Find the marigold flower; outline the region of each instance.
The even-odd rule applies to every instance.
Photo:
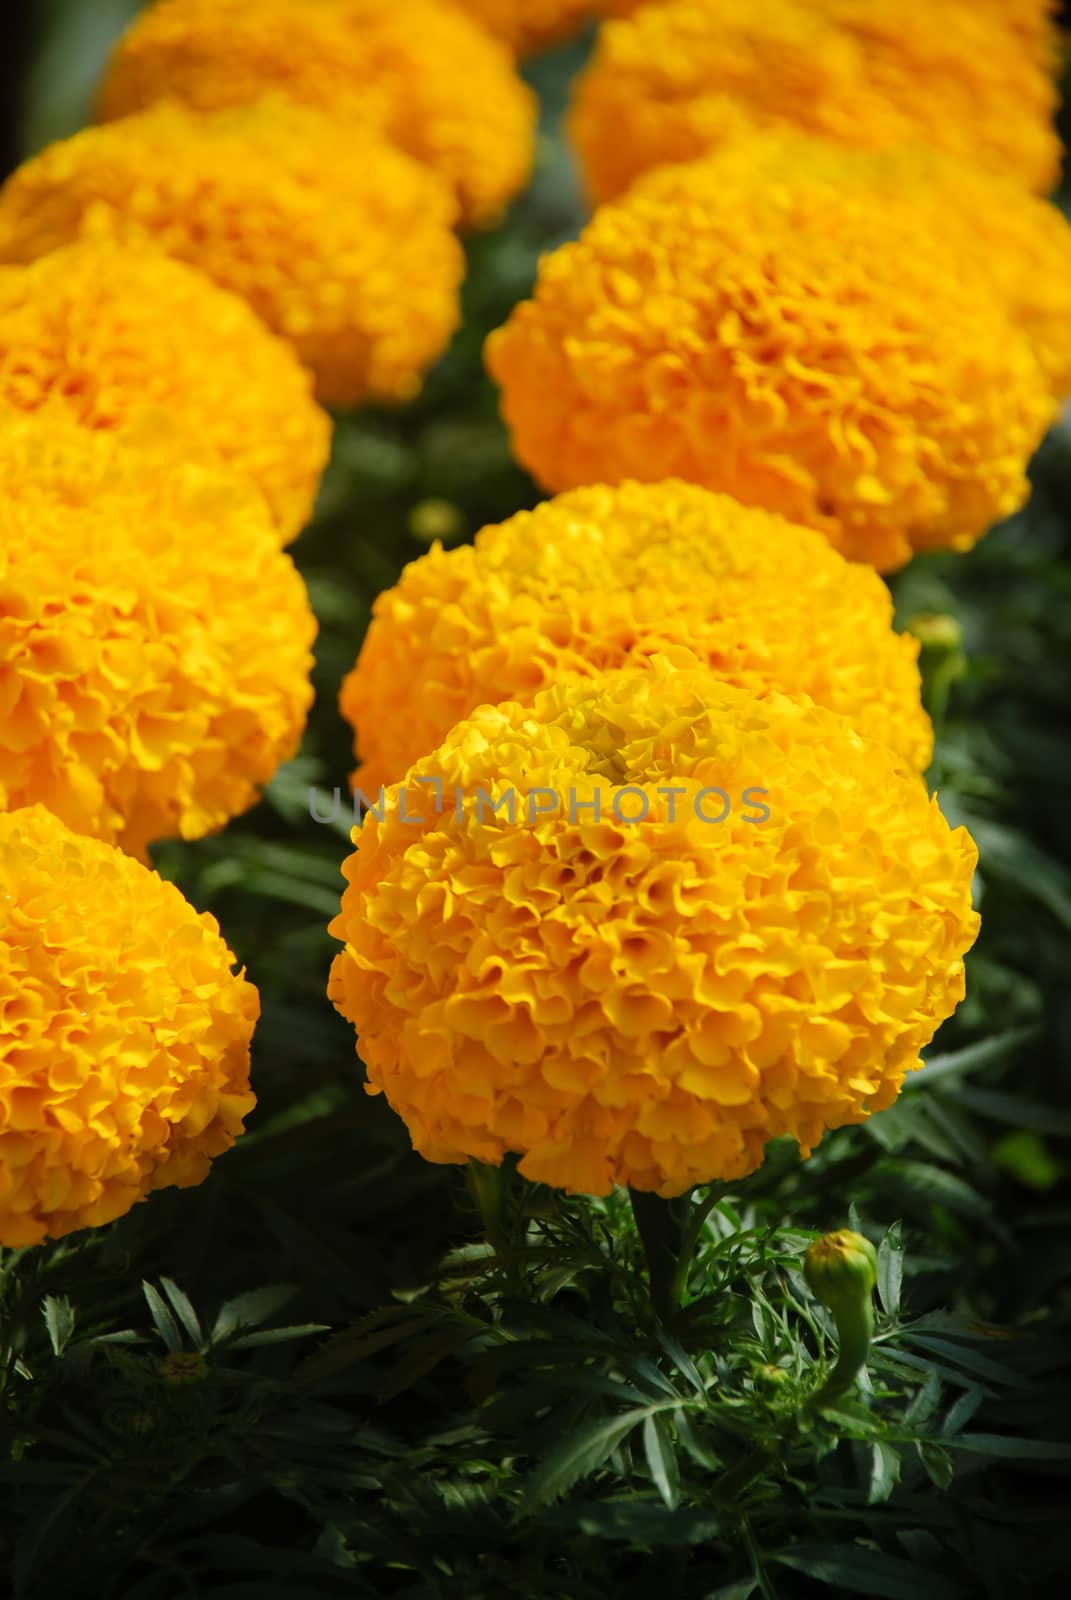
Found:
[[[599,202],[622,192],[639,174],[661,163],[690,160],[755,126],[790,126],[855,145],[877,148],[915,141],[958,154],[1043,193],[1055,185],[1061,149],[1052,123],[1058,97],[1053,68],[1055,45],[1047,0],[1029,0],[1014,9],[972,0],[945,0],[937,10],[931,0],[762,0],[674,0],[671,4],[641,6],[632,17],[603,26],[592,62],[577,82],[570,127],[594,197]]]
[[[591,677],[608,668],[645,664],[653,654],[684,646],[726,680],[760,694],[772,688],[804,695],[848,715],[865,734],[889,744],[922,771],[932,756],[932,729],[920,702],[917,639],[892,632],[892,598],[872,569],[844,561],[820,534],[695,486],[672,482],[581,488],[480,532],[473,546],[433,551],[407,566],[396,588],[379,595],[357,664],[341,686],[340,709],[356,729],[363,762],[354,780],[369,797],[439,745],[452,725],[487,701],[530,701],[538,690],[571,673]]]
[[[284,541],[295,537],[311,513],[330,445],[331,422],[311,398],[311,378],[285,343],[272,335],[243,301],[215,286],[198,271],[164,256],[116,241],[79,241],[26,266],[0,266],[0,408],[32,412],[44,406],[62,411],[89,429],[106,430],[133,423],[147,411],[166,411],[188,436],[192,453],[209,446],[221,462],[255,482],[267,500]]]
[[[848,184],[823,161],[793,167],[790,183],[765,180],[766,142],[759,139],[742,154],[659,170],[638,183],[624,200],[600,209],[580,238],[543,259],[534,294],[488,342],[488,367],[503,389],[502,404],[517,456],[551,492],[591,482],[682,477],[820,529],[845,554],[889,571],[926,547],[966,548],[1027,497],[1026,464],[1056,409],[1044,373],[985,272],[944,230],[919,228],[918,186]]]
[[[32,420],[0,423],[0,808],[13,809],[40,801],[76,831],[97,836],[136,854],[163,836],[199,837],[255,803],[260,787],[297,748],[312,695],[309,679],[316,626],[300,576],[279,544],[262,497],[243,479],[87,430],[40,413]]]
[[[339,161],[339,122],[321,112],[280,101],[200,116],[166,103],[53,145],[19,169],[0,192],[0,260],[28,262],[80,235],[146,238],[247,300],[266,324],[290,343],[315,376],[318,396],[324,403],[348,407],[368,398],[391,400],[414,394],[424,369],[441,354],[459,319],[458,291],[464,270],[463,251],[451,228],[457,205],[441,178],[375,136],[361,135],[352,160]]]
[[[963,829],[952,831],[916,775],[885,747],[866,740],[838,713],[773,693],[760,700],[704,671],[661,663],[563,682],[539,694],[532,705],[483,705],[385,797],[382,820],[370,812],[344,869],[348,884],[331,932],[346,944],[334,961],[328,993],[355,1026],[370,1082],[405,1120],[416,1149],[433,1162],[498,1161],[513,1150],[526,1177],[577,1192],[604,1193],[616,1182],[670,1196],[698,1183],[741,1177],[759,1165],[767,1139],[791,1134],[807,1154],[824,1133],[889,1105],[938,1025],[963,997],[963,956],[978,932],[969,892],[977,852]]]
[[[567,39],[602,9],[600,0],[456,0],[463,9],[506,43],[519,55],[525,55]]]
[[[110,845],[74,834],[40,805],[0,817],[0,1243],[17,1248],[113,1221],[157,1188],[196,1185],[207,1176],[212,1159],[232,1147],[256,1101],[249,1083],[250,1041],[259,1011],[258,990],[233,970],[234,960],[213,917],[196,913],[175,887]]]
[[[431,0],[292,0],[158,0],[129,28],[114,52],[101,94],[100,115],[107,121],[171,95],[202,111],[244,104],[275,92],[327,112],[361,119],[440,174],[455,191],[468,223],[490,223],[527,181],[534,153],[536,98],[516,74],[508,49],[458,8]]]

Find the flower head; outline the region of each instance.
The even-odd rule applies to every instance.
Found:
[[[212,1159],[232,1146],[255,1102],[249,1083],[249,1048],[260,1005],[255,987],[232,971],[234,960],[210,914],[198,915],[173,885],[104,842],[75,835],[41,806],[0,815],[0,1242],[18,1247],[110,1222],[159,1187],[196,1185],[206,1177]]]
[[[137,18],[116,48],[103,86],[100,108],[104,120],[122,116],[169,95],[203,111],[244,104],[275,93],[331,113],[361,120],[440,174],[455,191],[468,223],[489,223],[528,180],[533,155],[536,99],[516,74],[507,48],[454,6],[431,0],[297,0],[160,0]]]
[[[57,250],[27,266],[0,266],[0,409],[32,412],[44,407],[63,413],[88,429],[109,430],[134,422],[150,411],[167,413],[189,441],[184,454],[207,450],[230,468],[252,480],[265,495],[283,538],[293,538],[310,515],[330,443],[330,421],[311,398],[311,380],[290,349],[263,326],[249,307],[188,266],[120,241],[84,241]]]
[[[1053,187],[1059,173],[1060,147],[1052,122],[1057,102],[1054,37],[1048,0],[1027,0],[1011,9],[993,0],[945,0],[938,9],[931,0],[762,0],[670,0],[603,27],[592,62],[578,81],[570,127],[594,196],[600,201],[622,192],[639,174],[663,163],[689,160],[754,127],[791,127],[872,149],[918,141],[967,158],[1042,193]]]
[[[845,562],[818,533],[690,484],[672,482],[578,489],[478,533],[475,544],[444,552],[439,547],[407,567],[397,587],[380,595],[356,667],[342,685],[341,710],[356,728],[363,763],[354,777],[366,794],[401,778],[413,761],[437,748],[453,724],[482,704],[514,699],[528,704],[538,690],[571,673],[591,677],[608,668],[646,664],[654,654],[682,646],[706,662],[719,677],[760,694],[773,688],[810,697],[851,717],[863,732],[896,748],[917,769],[925,769],[932,753],[932,730],[920,703],[917,640],[893,633],[889,591],[870,568]]]
[[[382,818],[369,813],[344,872],[349,883],[331,932],[346,944],[333,965],[329,995],[356,1027],[372,1090],[384,1092],[429,1160],[497,1162],[514,1150],[526,1177],[570,1190],[604,1194],[614,1182],[671,1195],[699,1182],[740,1177],[760,1164],[767,1139],[792,1134],[806,1154],[826,1129],[857,1121],[890,1104],[936,1028],[963,996],[963,955],[978,931],[969,896],[976,852],[964,830],[951,830],[916,774],[836,713],[773,693],[760,700],[698,668],[658,662],[547,688],[531,704],[483,705],[387,795]]]
[[[250,485],[215,468],[175,461],[170,445],[162,453],[38,413],[34,419],[0,422],[0,806],[8,810],[41,801],[73,828],[141,853],[149,843],[166,836],[199,837],[253,804],[279,764],[295,753],[312,696],[309,678],[316,627],[301,579],[279,545],[263,501]]]
[[[552,492],[590,482],[682,477],[820,529],[842,553],[888,571],[926,547],[966,548],[1027,496],[1026,464],[1056,409],[1044,373],[993,284],[963,242],[919,227],[918,186],[846,182],[825,157],[795,163],[790,182],[767,182],[768,142],[760,137],[727,156],[650,173],[621,201],[601,208],[580,238],[543,259],[534,294],[488,342],[488,365],[503,388],[503,408],[519,458]]]
[[[519,55],[525,55],[566,39],[603,8],[599,0],[455,0],[461,7]]]
[[[452,228],[457,205],[438,175],[362,128],[349,133],[353,159],[338,159],[347,137],[335,117],[281,100],[200,116],[169,102],[54,144],[21,167],[0,191],[0,260],[28,262],[89,232],[94,238],[145,238],[245,299],[272,330],[293,345],[302,362],[314,372],[319,399],[334,406],[407,396],[418,387],[422,371],[441,354],[456,324],[464,257]]]

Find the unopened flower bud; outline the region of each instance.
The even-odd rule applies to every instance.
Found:
[[[839,1339],[838,1359],[824,1386],[815,1398],[819,1404],[845,1391],[865,1363],[873,1330],[873,1292],[877,1278],[877,1257],[873,1245],[859,1233],[849,1230],[839,1230],[822,1236],[808,1249],[804,1263],[804,1275],[813,1294],[832,1313]]]

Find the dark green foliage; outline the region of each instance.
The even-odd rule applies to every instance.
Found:
[[[928,695],[941,724],[935,778],[946,811],[969,824],[980,842],[983,934],[969,964],[969,997],[895,1107],[865,1125],[831,1135],[807,1164],[783,1142],[748,1183],[694,1199],[682,1307],[661,1322],[652,1313],[642,1252],[626,1196],[588,1204],[508,1180],[493,1254],[460,1173],[420,1162],[382,1100],[364,1096],[351,1033],[324,998],[347,830],[309,817],[308,786],[344,792],[352,754],[334,695],[356,652],[374,597],[420,549],[421,503],[447,500],[458,538],[538,498],[513,464],[480,363],[480,340],[529,286],[538,252],[571,232],[579,216],[561,147],[550,141],[536,188],[499,233],[472,242],[466,327],[412,409],[342,419],[316,523],[295,548],[321,621],[316,707],[302,756],[277,778],[260,808],[213,841],[160,848],[156,864],[216,916],[264,997],[253,1066],[260,1103],[248,1135],[197,1191],[162,1193],[111,1228],[6,1258],[3,1269],[0,1557],[17,1599],[163,1600],[208,1594],[242,1600],[402,1594],[412,1600],[647,1600],[653,1593],[707,1600],[801,1600],[824,1595],[1020,1600],[1059,1588],[1071,1460],[1066,1341],[1071,1278],[1071,1106],[1067,1066],[1071,1019],[1071,754],[1062,730],[1071,677],[1071,434],[1058,429],[1038,459],[1033,505],[966,557],[924,557],[894,582],[900,616],[951,614],[963,629],[965,662],[928,661]],[[864,1381],[823,1412],[807,1405],[835,1357],[830,1320],[805,1289],[800,1257],[817,1229],[857,1227],[879,1245],[877,1332]],[[536,65],[552,114],[576,57],[565,52]]]

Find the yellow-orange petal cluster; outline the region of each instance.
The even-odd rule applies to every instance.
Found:
[[[0,815],[0,1243],[17,1248],[113,1221],[156,1188],[197,1185],[207,1174],[212,1160],[232,1146],[256,1101],[249,1083],[250,1041],[260,1008],[256,988],[233,970],[234,960],[210,914],[199,915],[175,887],[110,845],[74,834],[41,806]]]
[[[357,783],[369,797],[439,745],[454,724],[486,702],[531,701],[537,691],[569,675],[593,676],[609,668],[647,664],[651,657],[683,646],[726,681],[760,694],[773,690],[805,695],[850,717],[864,734],[890,745],[920,771],[932,756],[932,728],[920,701],[917,639],[893,633],[890,592],[871,568],[846,562],[819,533],[687,483],[671,482],[580,488],[480,532],[473,546],[433,550],[407,567],[396,587],[379,595],[356,666],[343,683],[339,706],[357,731]]]
[[[825,1132],[888,1106],[940,1023],[964,994],[963,956],[978,932],[970,900],[976,852],[964,829],[952,830],[916,775],[887,748],[867,741],[839,714],[776,694],[759,699],[702,671],[661,663],[561,683],[539,694],[532,705],[482,706],[385,796],[382,820],[369,813],[344,870],[348,883],[332,932],[345,943],[332,968],[329,995],[355,1026],[370,1082],[405,1120],[416,1149],[434,1162],[497,1161],[514,1151],[527,1178],[573,1191],[603,1194],[615,1183],[671,1195],[698,1183],[742,1177],[760,1164],[767,1139],[790,1134],[806,1154]]]
[[[599,0],[456,0],[457,4],[504,42],[517,54],[522,56],[560,42],[576,32],[603,8]]]
[[[603,26],[593,60],[577,82],[570,128],[593,195],[600,202],[623,191],[640,173],[665,162],[688,161],[755,126],[789,126],[851,144],[877,148],[918,141],[963,157],[1042,193],[1053,187],[1059,174],[1060,145],[1052,123],[1058,99],[1054,70],[1055,40],[1048,0],[1029,0],[1015,8],[965,0],[782,0],[674,0],[639,8],[633,16]]]
[[[85,240],[57,250],[31,264],[0,266],[0,410],[57,409],[91,430],[110,430],[134,422],[147,411],[167,412],[196,450],[210,449],[223,464],[253,481],[266,497],[283,540],[295,537],[310,516],[330,445],[330,421],[311,396],[311,378],[284,342],[270,333],[246,304],[185,264],[119,240]]]
[[[140,854],[156,839],[205,835],[256,802],[259,789],[297,748],[312,695],[309,679],[316,626],[301,578],[279,545],[262,497],[242,479],[40,416],[0,428],[0,810],[42,803],[71,827]]]
[[[490,223],[528,180],[534,154],[536,99],[516,73],[507,47],[454,6],[435,0],[307,0],[161,0],[137,18],[115,50],[102,89],[100,115],[109,120],[171,95],[203,111],[244,104],[275,92],[333,114],[359,118],[437,172],[454,190],[467,223]]]
[[[315,377],[319,400],[337,406],[409,397],[418,389],[422,373],[441,354],[459,319],[458,291],[464,270],[463,250],[452,230],[456,205],[442,179],[375,135],[356,129],[348,137],[335,118],[281,100],[202,116],[168,102],[55,144],[17,170],[0,192],[0,261],[28,262],[87,233],[93,238],[142,238],[202,270],[220,286],[242,296],[273,331],[289,342]]]
[[[966,548],[1027,498],[1026,465],[1056,409],[1044,371],[985,270],[942,230],[919,227],[918,185],[848,183],[823,160],[795,166],[791,182],[767,182],[765,143],[760,137],[724,161],[717,158],[649,173],[622,201],[602,207],[579,238],[543,259],[534,294],[488,342],[488,358],[519,460],[552,492],[592,482],[681,477],[818,528],[846,555],[890,571],[922,548]]]

